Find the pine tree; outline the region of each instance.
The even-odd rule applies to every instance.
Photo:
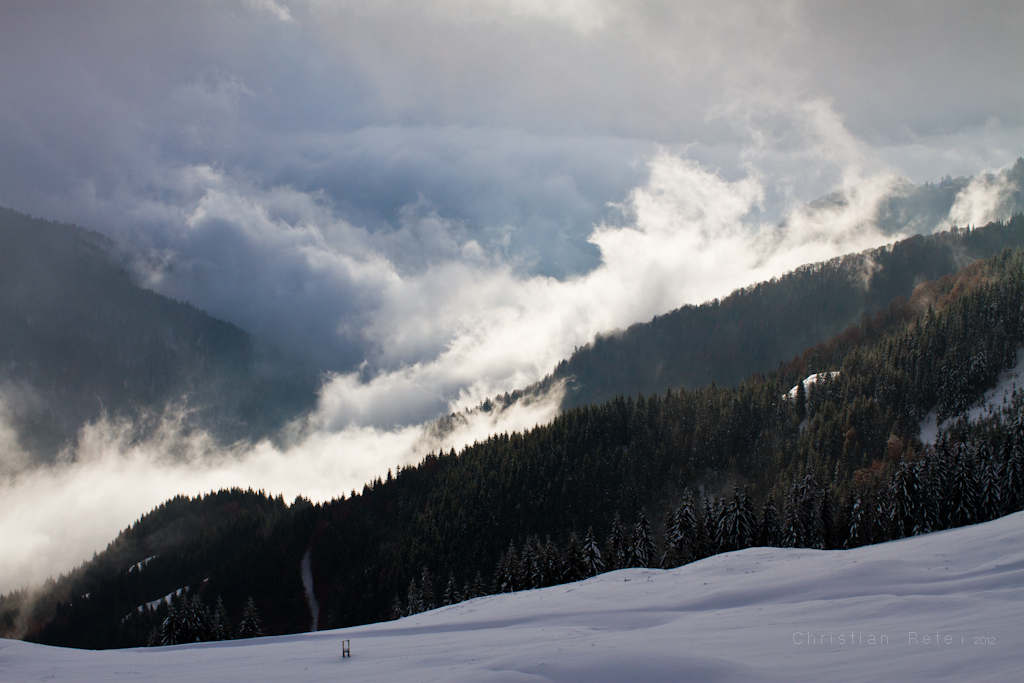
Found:
[[[653,535],[651,527],[646,515],[645,509],[641,509],[638,520],[635,526],[633,549],[633,555],[636,566],[641,567],[650,567],[652,559],[655,555],[655,551]]]
[[[419,588],[423,611],[428,611],[436,608],[435,594],[433,584],[433,578],[425,564],[422,569]]]
[[[871,523],[868,517],[870,508],[864,504],[860,493],[850,492],[847,501],[847,510],[848,528],[845,541],[843,543],[843,548],[853,548],[871,543]]]
[[[442,605],[445,606],[456,604],[461,601],[458,588],[456,584],[454,574],[450,573],[448,582],[442,597]]]
[[[612,571],[624,568],[628,565],[628,560],[625,535],[620,516],[616,511],[606,545],[606,555],[608,563],[608,570]]]
[[[961,441],[954,446],[954,470],[952,481],[950,507],[950,526],[956,527],[976,522],[977,483],[973,457],[965,443]]]
[[[569,536],[565,550],[563,567],[561,573],[561,582],[573,582],[581,580],[588,576],[587,558],[584,549],[583,545],[575,532],[569,534]]]
[[[212,616],[211,629],[212,639],[219,641],[227,640],[231,638],[231,628],[226,609],[220,596],[218,596],[214,611]]]
[[[760,545],[767,547],[777,546],[779,543],[779,514],[772,495],[769,493],[763,505],[759,526],[758,541]]]
[[[755,544],[757,535],[757,522],[753,507],[750,498],[748,487],[745,485],[737,500],[737,529],[736,542],[737,548],[741,549],[753,546]]]
[[[182,624],[178,607],[177,595],[168,605],[167,615],[161,624],[160,631],[160,644],[164,646],[176,645],[187,641],[183,640],[182,628]]]
[[[716,551],[720,553],[727,552],[737,549],[738,536],[739,532],[738,527],[739,516],[738,509],[738,488],[733,486],[733,499],[721,506],[721,512],[717,526],[716,545]]]
[[[678,507],[675,509],[670,509],[666,523],[665,538],[665,549],[662,555],[660,563],[660,567],[664,569],[674,568],[681,565],[683,562],[682,558],[685,551],[684,547],[685,543],[680,526],[679,513]]]
[[[391,604],[389,611],[389,620],[396,620],[404,616],[406,612],[402,605],[399,595],[396,593]]]
[[[703,501],[700,530],[701,558],[712,556],[718,552],[719,517],[716,513],[716,506],[712,500],[711,496],[704,496]]]
[[[605,571],[605,566],[593,532],[593,527],[589,527],[588,531],[584,544],[584,552],[587,571],[587,576],[595,576]]]
[[[256,607],[254,601],[251,596],[247,600],[238,628],[238,638],[247,638],[260,637],[264,635],[262,630],[260,618]]]
[[[537,588],[542,586],[542,575],[540,558],[538,556],[538,542],[536,538],[531,538],[524,544],[520,559],[520,566],[521,572],[519,580],[524,589],[528,590]]]
[[[806,535],[803,527],[801,510],[803,493],[797,482],[793,482],[790,487],[785,508],[785,516],[782,530],[781,547],[803,547]]]
[[[414,576],[411,580],[407,590],[405,615],[410,616],[425,611],[424,605],[422,597],[422,592],[417,577]]]
[[[1018,417],[1007,440],[1009,444],[1008,453],[1004,459],[1003,514],[1009,514],[1021,510],[1024,505],[1024,422]]]
[[[542,568],[543,581],[541,585],[546,586],[556,585],[562,581],[562,564],[558,549],[553,542],[550,536],[547,536],[540,556]]]
[[[495,578],[495,592],[500,593],[514,592],[520,588],[517,583],[518,571],[517,563],[518,559],[518,552],[514,545],[514,543],[510,541],[509,547],[500,559]]]
[[[698,514],[694,499],[689,489],[683,492],[682,500],[676,514],[679,525],[679,531],[683,542],[680,548],[681,552],[680,563],[683,564],[695,561],[705,557],[707,544],[703,532],[703,528],[698,518]]]
[[[469,597],[474,598],[481,597],[487,594],[484,585],[483,579],[480,571],[478,570],[474,579],[470,587],[470,592]]]
[[[182,642],[205,642],[212,639],[212,618],[202,601],[198,593],[191,594],[186,592],[183,598],[180,613],[182,625]]]
[[[915,469],[904,459],[896,469],[890,483],[890,498],[892,502],[890,513],[890,527],[895,538],[902,538],[919,533],[915,518],[919,488]]]
[[[814,547],[820,549],[833,549],[835,545],[834,507],[831,489],[827,484],[819,492],[817,498],[817,510],[815,518],[815,542]]]
[[[1002,469],[1001,464],[995,462],[987,443],[983,441],[979,446],[976,456],[976,460],[979,483],[978,521],[989,521],[1000,516],[1002,507],[1001,494]]]

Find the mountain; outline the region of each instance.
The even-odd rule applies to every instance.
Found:
[[[312,634],[112,652],[75,651],[0,639],[0,657],[9,680],[52,680],[85,683],[141,679],[156,681],[249,681],[313,680],[404,681],[670,681],[911,681],[1016,680],[1021,665],[1017,638],[1024,624],[1019,606],[1024,599],[1021,540],[1024,535],[1024,512],[995,521],[846,551],[753,548],[727,553],[671,570],[624,569],[567,585],[479,598],[390,622]],[[348,641],[351,657],[342,659],[343,641]]]
[[[841,332],[846,327],[885,308],[897,297],[909,297],[917,285],[957,271],[960,267],[1006,248],[1024,247],[1024,214],[1015,214],[1011,220],[971,230],[955,229],[927,236],[917,235],[884,247],[804,266],[779,278],[738,290],[724,299],[683,307],[622,331],[598,336],[556,367],[542,385],[567,382],[563,408],[607,401],[617,396],[662,393],[667,388],[697,387],[711,384],[735,386],[753,373],[766,373],[810,347]],[[1016,166],[1024,177],[1024,161]]]
[[[157,537],[174,514],[151,512],[90,563],[33,594],[17,593],[0,599],[0,624],[8,633],[27,632],[39,642],[92,648],[203,638],[204,610],[223,598],[228,619],[237,624],[249,597],[262,616],[265,633],[280,634],[308,628],[313,619],[321,629],[373,622],[480,595],[548,586],[627,566],[676,566],[749,546],[849,548],[993,519],[1024,508],[1024,393],[1016,391],[979,421],[957,420],[1016,362],[1024,337],[1024,250],[1007,251],[920,286],[911,295],[770,373],[752,376],[736,387],[708,386],[572,408],[550,423],[522,433],[495,435],[455,453],[428,454],[418,466],[405,468],[369,483],[359,494],[316,505],[300,498],[288,506],[257,493],[227,492],[174,502],[173,510],[236,503],[253,511],[240,522],[203,523],[199,532],[156,553],[152,544],[129,542],[138,527]],[[920,423],[932,410],[946,425],[932,446],[919,440]],[[180,614],[193,614],[196,631],[181,625]]]
[[[315,404],[316,374],[263,347],[246,332],[189,305],[142,288],[133,281],[115,244],[97,233],[0,209],[0,400],[9,420],[16,427],[21,448],[36,460],[52,459],[83,425],[104,416],[129,418],[135,425],[154,425],[166,414],[185,421],[186,426],[204,428],[224,440],[262,438]]]

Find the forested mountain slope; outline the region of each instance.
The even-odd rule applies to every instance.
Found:
[[[735,386],[751,374],[768,372],[812,346],[836,334],[865,315],[871,315],[889,305],[897,296],[909,297],[916,286],[954,272],[974,260],[990,256],[1004,248],[1024,247],[1024,215],[1018,214],[1006,223],[995,223],[972,230],[953,230],[926,236],[915,236],[885,247],[805,266],[781,277],[734,292],[726,298],[694,306],[686,306],[618,333],[600,335],[557,366],[544,383],[568,380],[563,407],[605,402],[613,397],[664,392],[666,388],[696,387],[711,384]]]
[[[22,448],[36,458],[52,457],[86,423],[104,415],[131,417],[138,425],[158,416],[170,405],[187,405],[187,422],[227,439],[250,438],[265,435],[314,403],[317,376],[260,349],[248,333],[193,307],[137,286],[117,258],[113,243],[98,234],[73,226],[41,220],[0,208],[0,396],[6,396],[5,409],[18,430]]]
[[[849,547],[987,520],[1024,507],[1024,392],[1016,392],[1003,410],[979,423],[954,422],[932,448],[917,440],[920,417],[935,408],[943,418],[960,414],[1014,361],[1024,340],[1024,251],[1005,252],[930,284],[772,373],[752,376],[736,387],[706,386],[570,409],[552,422],[524,433],[498,434],[455,453],[427,455],[423,462],[372,482],[359,494],[315,506],[299,498],[291,507],[246,493],[258,512],[237,524],[211,524],[200,534],[149,559],[150,547],[126,554],[119,540],[92,562],[119,568],[94,575],[88,566],[54,582],[34,603],[26,593],[5,597],[0,610],[8,630],[25,623],[42,643],[103,647],[205,638],[203,611],[223,597],[229,618],[238,622],[243,597],[253,596],[268,634],[308,629],[312,616],[300,580],[303,556],[308,552],[321,629],[376,621],[477,595],[549,585],[625,566],[673,566],[751,544],[827,548]],[[788,391],[810,373],[831,373],[818,382],[791,400]],[[180,614],[189,614],[198,631],[181,626]],[[189,587],[169,605],[158,599]],[[149,515],[138,526],[151,528]]]

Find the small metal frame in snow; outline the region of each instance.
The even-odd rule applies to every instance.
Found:
[[[351,657],[350,644],[350,640],[347,639],[342,641],[342,658]]]

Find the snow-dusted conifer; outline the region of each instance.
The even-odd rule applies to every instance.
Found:
[[[676,513],[679,525],[679,531],[683,542],[680,548],[681,552],[680,563],[684,564],[701,559],[704,555],[706,545],[698,515],[697,508],[690,490],[686,489]]]
[[[420,580],[420,594],[423,610],[428,611],[436,608],[435,594],[433,584],[433,578],[425,564],[422,569]]]
[[[450,573],[446,587],[442,597],[442,605],[445,606],[456,604],[462,600],[455,580],[454,574]]]
[[[513,592],[520,589],[518,563],[519,554],[513,542],[510,541],[509,547],[503,555],[500,561],[496,572],[495,583],[495,592],[505,593],[509,592]]]
[[[582,580],[588,576],[587,560],[584,551],[583,545],[575,532],[571,532],[566,545],[560,576],[562,582],[572,582]]]
[[[665,538],[665,548],[660,561],[660,568],[667,569],[676,567],[682,564],[683,547],[685,543],[680,527],[679,518],[679,511],[676,507],[675,509],[670,509],[666,523]]]
[[[655,551],[654,540],[651,526],[647,518],[645,509],[641,509],[638,520],[635,526],[633,549],[634,563],[639,567],[650,567],[652,559],[655,555]]]
[[[779,542],[779,514],[773,496],[769,493],[763,505],[759,525],[759,531],[758,536],[760,545],[768,547],[777,546]]]
[[[736,544],[739,549],[750,547],[755,544],[757,525],[756,518],[750,498],[747,486],[744,487],[737,501],[737,540]]]
[[[540,555],[542,574],[543,577],[541,586],[548,586],[555,585],[561,582],[562,572],[562,563],[558,549],[552,540],[550,536],[547,536]]]
[[[1010,443],[1004,466],[1003,505],[1003,514],[1009,514],[1021,510],[1024,505],[1024,423],[1019,417],[1013,427],[1010,438]]]
[[[470,585],[470,591],[467,599],[481,597],[487,594],[481,572],[478,570],[473,581]]]
[[[976,469],[978,476],[978,521],[988,521],[1001,516],[1001,469],[1000,464],[996,463],[986,442],[981,442],[976,454]]]
[[[890,526],[894,538],[901,538],[914,535],[918,528],[915,522],[915,516],[919,491],[919,486],[915,470],[908,461],[904,460],[897,467],[890,482],[890,499],[892,503],[890,511]]]
[[[835,512],[831,487],[827,484],[818,492],[817,507],[815,518],[815,547],[819,549],[833,549],[835,545]]]
[[[626,541],[623,527],[619,513],[616,512],[613,520],[612,525],[606,545],[606,558],[609,571],[612,571],[627,567],[627,562]]]
[[[588,532],[584,544],[584,552],[586,568],[588,576],[595,576],[605,571],[605,567],[600,550],[597,544],[592,527],[588,527]]]
[[[870,543],[870,522],[868,518],[869,510],[863,503],[860,493],[851,492],[847,499],[847,511],[848,527],[846,537],[843,543],[843,548],[853,548]]]
[[[711,496],[704,496],[703,501],[700,529],[700,558],[711,556],[717,553],[718,517],[715,513],[716,506],[714,504]]]
[[[538,542],[536,538],[531,538],[524,544],[520,559],[520,572],[519,583],[525,589],[533,589],[542,586],[541,569],[541,564],[539,556]]]
[[[161,624],[160,631],[160,644],[166,646],[179,644],[188,641],[182,640],[182,624],[179,609],[178,602],[175,597],[168,605],[167,615]]]
[[[253,599],[250,595],[248,599],[242,614],[238,629],[238,638],[248,638],[259,637],[263,635],[260,618]]]
[[[410,616],[424,611],[424,607],[420,585],[416,576],[411,579],[407,590],[405,615]]]
[[[977,483],[973,457],[965,443],[961,441],[954,446],[954,469],[952,480],[950,503],[950,525],[954,527],[974,523],[976,518]]]
[[[389,620],[396,620],[406,615],[405,609],[398,594],[396,593],[391,603],[389,611]]]
[[[211,621],[211,636],[213,640],[221,641],[231,639],[231,629],[229,620],[226,609],[220,596],[218,596]]]

